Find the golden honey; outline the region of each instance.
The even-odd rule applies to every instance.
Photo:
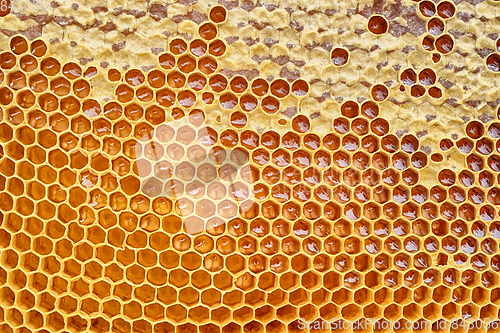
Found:
[[[366,2],[276,3],[186,1],[171,3],[53,1],[45,17],[34,11],[0,10],[0,263],[0,332],[223,332],[497,332],[500,324],[498,279],[500,270],[498,206],[500,202],[500,130],[497,89],[500,60],[495,1],[473,2],[426,1]]]

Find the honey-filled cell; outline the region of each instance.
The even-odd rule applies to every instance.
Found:
[[[367,23],[368,30],[372,33],[376,35],[380,35],[386,33],[388,29],[388,23],[386,18],[378,15],[373,15],[368,21],[368,25]]]
[[[19,62],[20,67],[23,71],[27,72],[31,72],[35,70],[38,66],[38,62],[37,61],[33,56],[29,55],[25,55],[23,56],[22,56]]]

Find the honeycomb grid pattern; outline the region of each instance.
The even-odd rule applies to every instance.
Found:
[[[339,319],[352,322],[366,318],[403,323],[426,320],[434,324],[428,331],[440,332],[440,322],[461,319],[499,319],[500,294],[498,287],[500,223],[498,217],[500,170],[500,115],[486,121],[468,121],[462,134],[439,139],[438,150],[430,151],[418,134],[402,133],[383,116],[393,85],[385,82],[370,86],[370,99],[339,101],[339,111],[324,134],[314,129],[314,117],[296,111],[302,101],[315,92],[309,80],[260,77],[222,71],[218,60],[230,48],[218,31],[230,14],[222,4],[209,7],[207,20],[199,23],[195,38],[173,37],[153,68],[124,68],[58,61],[46,40],[13,35],[0,55],[0,102],[2,117],[0,124],[0,224],[0,330],[7,332],[298,332],[299,317],[307,321]],[[456,14],[452,3],[422,1],[417,3],[419,14],[426,18],[428,32],[420,43],[435,64],[454,49],[453,38],[446,34],[446,22]],[[445,97],[439,76],[431,67],[418,70],[404,66],[395,78],[401,84],[396,88],[417,100],[424,97],[441,103]],[[354,58],[348,47],[333,47],[328,57],[333,66],[345,69]],[[95,99],[92,78],[103,75],[114,96],[104,103]],[[366,27],[374,36],[387,34],[390,23],[382,15],[371,15]],[[253,127],[253,119],[275,119],[279,129]],[[484,61],[491,73],[499,68],[495,52]],[[476,332],[475,327],[460,326],[452,331]],[[464,162],[458,167],[447,164],[449,159]],[[482,331],[496,332],[493,326]]]

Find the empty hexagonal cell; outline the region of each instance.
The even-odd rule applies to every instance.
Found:
[[[65,321],[63,316],[57,312],[53,312],[49,314],[48,313],[46,320],[46,324],[48,328],[55,331],[59,331],[65,327]]]
[[[246,323],[250,321],[253,317],[253,309],[249,307],[243,307],[233,312],[233,317],[237,322],[242,323]]]

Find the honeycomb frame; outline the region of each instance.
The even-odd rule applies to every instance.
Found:
[[[193,1],[148,3],[144,12],[139,2],[108,1],[104,7],[93,1],[51,2],[50,15],[38,16],[32,11],[0,12],[0,23],[7,27],[0,36],[0,332],[390,332],[498,332],[500,303],[498,239],[500,235],[500,126],[496,82],[500,66],[500,40],[491,21],[496,2],[405,1],[303,4]],[[468,36],[480,23],[488,39]],[[155,35],[154,24],[171,29]],[[61,37],[55,26],[66,27]]]

